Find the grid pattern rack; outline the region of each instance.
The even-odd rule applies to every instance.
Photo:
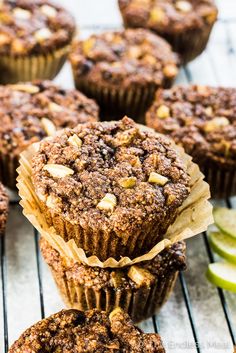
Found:
[[[202,234],[188,241],[188,270],[179,276],[174,292],[159,314],[141,323],[140,327],[147,332],[159,332],[163,339],[167,352],[180,353],[233,353],[233,347],[236,343],[236,295],[216,288],[206,281],[205,272],[208,264],[216,259],[210,248],[206,234]],[[11,202],[10,213],[6,237],[0,239],[0,353],[7,353],[8,346],[28,327],[38,320],[63,308],[63,304],[58,294],[50,274],[40,255],[38,244],[38,234],[23,216],[16,195],[11,195]],[[236,0],[218,0],[220,15],[207,49],[200,57],[181,70],[177,83],[187,84],[192,82],[201,84],[234,86],[236,81]],[[73,12],[80,27],[81,36],[86,37],[89,33],[113,29],[121,28],[121,20],[117,6],[116,0],[56,0]],[[55,81],[67,87],[72,87],[72,79],[69,64],[66,64],[62,72]],[[226,205],[231,208],[236,208],[236,198],[219,202],[220,205]]]

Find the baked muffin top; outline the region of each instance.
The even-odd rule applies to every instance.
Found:
[[[214,23],[217,17],[217,9],[213,0],[119,0],[119,5],[125,21],[129,27],[143,27],[165,33],[176,33],[192,29],[204,27],[206,25]]]
[[[29,145],[40,140],[45,137],[54,133],[56,129],[67,127],[74,127],[79,123],[98,120],[98,108],[95,102],[89,99],[79,92],[75,90],[65,90],[49,81],[36,81],[32,83],[21,84],[0,86],[0,148],[1,152],[7,154],[11,153],[17,156]]]
[[[126,117],[120,121],[114,122],[89,123],[78,126],[74,129],[65,129],[63,133],[53,138],[42,141],[39,150],[32,159],[32,179],[37,194],[42,201],[62,217],[73,224],[79,224],[84,228],[98,229],[114,231],[124,239],[135,232],[140,226],[152,223],[159,224],[161,229],[166,228],[166,224],[175,211],[183,202],[189,194],[189,179],[184,165],[178,153],[174,148],[172,142],[164,136],[142,130],[130,119]]]
[[[5,189],[1,183],[0,184],[0,237],[4,232],[7,219],[8,211],[8,197]]]
[[[162,84],[165,79],[172,79],[178,74],[178,62],[177,55],[173,53],[169,44],[163,39],[145,29],[129,29],[118,32],[109,32],[97,35],[93,35],[85,41],[75,42],[70,56],[73,67],[77,76],[85,77],[96,83],[99,79],[100,84],[115,86],[122,84],[122,86],[139,85],[143,86],[150,82],[158,85]]]
[[[179,242],[167,248],[160,253],[152,260],[141,263],[141,266],[135,265],[128,267],[117,269],[93,267],[77,263],[73,261],[64,263],[63,259],[57,251],[42,237],[40,240],[40,248],[44,258],[49,266],[50,266],[63,277],[65,273],[68,280],[72,280],[81,285],[98,290],[109,288],[113,288],[117,290],[126,289],[124,290],[137,289],[143,287],[149,287],[161,278],[165,278],[178,271],[184,270],[186,267],[185,249],[186,247],[184,242]]]
[[[112,352],[117,353],[121,352],[134,353],[165,353],[159,334],[145,334],[140,330],[134,326],[128,315],[124,313],[121,309],[114,310],[109,316],[104,312],[100,312],[97,310],[91,310],[84,312],[72,309],[70,310],[64,310],[45,319],[37,323],[23,333],[21,337],[16,341],[10,349],[9,353],[19,353],[32,352],[36,353],[45,352],[52,353],[56,352],[71,353],[105,353]]]
[[[177,86],[169,90],[159,90],[156,95],[156,99],[146,116],[146,120],[147,124],[162,133],[170,135],[174,139],[176,143],[182,145],[188,154],[192,155],[197,160],[206,160],[210,159],[226,165],[235,167],[236,161],[236,88],[211,87],[194,85],[192,86]]]
[[[75,30],[75,23],[73,17],[63,8],[47,0],[10,0],[1,2],[0,9],[0,54],[14,55],[18,56],[43,54],[62,47],[70,43]]]

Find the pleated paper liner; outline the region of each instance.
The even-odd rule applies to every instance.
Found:
[[[111,258],[102,261],[96,256],[87,257],[85,251],[77,246],[74,240],[65,241],[62,237],[58,235],[53,227],[49,227],[46,220],[45,215],[42,211],[40,202],[35,192],[31,177],[32,169],[31,165],[32,159],[38,148],[39,144],[34,144],[22,153],[18,170],[18,187],[24,214],[34,226],[59,253],[63,256],[71,257],[75,261],[92,266],[117,268],[152,259],[161,251],[169,245],[193,236],[206,230],[209,224],[213,223],[212,211],[212,207],[208,200],[210,196],[209,187],[207,183],[203,181],[203,175],[200,171],[197,165],[192,162],[191,157],[184,153],[183,149],[173,144],[174,147],[181,153],[182,157],[186,164],[187,170],[190,177],[190,194],[178,210],[178,214],[176,220],[168,229],[163,239],[159,242],[147,253],[135,258],[122,257],[118,260]],[[90,233],[90,242],[92,241]]]
[[[63,300],[68,308],[75,308],[83,311],[96,308],[105,311],[110,312],[119,306],[130,315],[135,322],[141,321],[155,314],[165,303],[168,299],[174,287],[179,271],[185,268],[185,262],[183,261],[182,265],[178,264],[174,265],[169,263],[167,268],[165,257],[161,260],[159,265],[164,271],[157,275],[152,274],[154,280],[150,281],[144,280],[144,284],[131,286],[127,284],[123,286],[112,284],[105,274],[97,275],[104,277],[110,284],[104,287],[100,285],[95,286],[91,284],[89,279],[87,283],[84,278],[84,284],[82,283],[80,270],[74,262],[67,258],[59,256],[51,248],[44,239],[41,239],[40,244],[41,251],[44,258],[50,269],[61,296]],[[122,272],[118,269],[114,269],[114,273],[118,272],[118,277]],[[142,271],[142,263],[138,265]],[[185,249],[185,245],[182,250],[184,255]],[[124,279],[128,275],[123,273]],[[50,254],[48,259],[47,251]],[[51,254],[54,253],[55,257]],[[181,253],[179,256],[182,257]]]
[[[70,45],[65,46],[65,47],[52,51],[48,54],[42,55],[15,56],[11,55],[0,55],[0,68],[1,72],[0,79],[0,84],[5,84],[31,81],[35,79],[52,79],[58,74],[65,62],[67,58],[70,49]]]
[[[78,78],[75,70],[73,70],[74,79],[76,88],[88,96],[95,99],[99,104],[103,113],[106,117],[110,115],[110,119],[119,119],[126,115],[130,116],[134,120],[139,123],[144,123],[144,114],[154,100],[156,90],[161,87],[166,88],[171,88],[175,78],[171,79],[166,78],[161,85],[159,85],[152,83],[148,83],[142,86],[137,85],[132,87],[123,88],[122,86],[116,87],[110,87],[102,84],[91,82],[85,79]]]

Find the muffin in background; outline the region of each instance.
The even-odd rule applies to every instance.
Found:
[[[126,27],[140,28],[147,28],[166,39],[172,46],[174,51],[180,54],[183,63],[186,63],[194,59],[203,52],[207,44],[213,26],[217,18],[218,11],[213,0],[163,0],[119,0],[119,4],[124,23]]]
[[[74,77],[76,87],[90,97],[94,98],[99,102],[105,113],[109,113],[110,118],[120,118],[126,115],[140,119],[145,111],[153,100],[156,89],[160,87],[166,88],[170,87],[178,73],[178,59],[176,54],[172,51],[170,46],[166,41],[147,30],[143,29],[129,29],[118,32],[109,32],[92,36],[85,40],[74,43],[70,56]]]
[[[5,189],[1,183],[0,184],[0,237],[4,235],[5,233],[6,224],[7,220],[8,212],[8,207],[9,199]]]
[[[236,88],[211,87],[196,85],[190,86],[176,86],[169,90],[158,90],[155,101],[146,115],[146,122],[148,126],[153,128],[157,131],[173,138],[176,143],[184,147],[185,151],[193,157],[193,161],[197,163],[205,176],[206,181],[210,184],[211,192],[213,198],[224,198],[236,195]]]
[[[167,248],[157,255],[153,260],[144,262],[132,266],[117,269],[93,267],[88,266],[63,257],[54,249],[50,245],[43,237],[40,241],[40,248],[44,259],[49,266],[58,288],[67,307],[82,310],[93,309],[95,308],[109,312],[119,306],[128,313],[134,322],[138,322],[154,315],[163,305],[167,300],[173,289],[178,273],[186,268],[185,249],[185,242],[179,242]]]
[[[19,353],[32,352],[36,353],[45,352],[51,353],[64,351],[66,346],[66,352],[69,353],[79,352],[84,353],[106,352],[117,353],[121,352],[126,353],[165,353],[159,334],[146,334],[134,326],[128,315],[124,313],[121,309],[114,310],[109,316],[104,312],[96,310],[91,310],[84,312],[70,309],[72,310],[63,310],[37,323],[25,331],[15,343],[9,349],[8,353]]]
[[[96,255],[102,262],[112,257],[118,260],[123,256],[134,258],[147,252],[155,246],[157,242],[161,241],[169,226],[175,221],[178,210],[190,193],[190,178],[186,170],[186,165],[180,152],[175,149],[171,140],[164,136],[145,130],[125,116],[120,122],[100,122],[81,124],[74,129],[65,129],[63,133],[53,138],[41,141],[38,151],[32,156],[32,183],[40,203],[40,212],[44,214],[48,227],[54,227],[56,233],[66,241],[73,239],[78,247],[83,249],[87,256]]]
[[[94,101],[86,97],[81,93],[75,90],[65,90],[49,81],[36,81],[32,83],[18,84],[14,85],[0,86],[0,180],[3,184],[12,189],[16,189],[16,178],[17,174],[16,170],[19,162],[20,153],[31,144],[53,134],[59,129],[66,127],[74,127],[78,124],[98,120],[98,107]]]
[[[75,31],[75,23],[73,18],[66,10],[50,1],[46,0],[17,0],[13,1],[4,1],[0,3],[0,68],[1,72],[0,79],[1,84],[31,81],[35,79],[53,79],[58,73],[66,60]]]

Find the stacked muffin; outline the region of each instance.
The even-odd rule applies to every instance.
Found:
[[[51,269],[57,284],[67,305],[82,310],[96,308],[110,311],[119,306],[126,310],[136,322],[154,314],[167,299],[175,282],[178,271],[185,269],[185,246],[183,242],[172,243],[166,234],[174,224],[178,224],[173,231],[172,237],[178,242],[177,233],[184,227],[183,233],[190,228],[190,220],[199,218],[198,223],[202,223],[200,214],[192,216],[189,206],[194,210],[200,208],[194,205],[193,180],[189,173],[193,165],[185,155],[166,137],[138,125],[127,117],[118,122],[93,122],[79,125],[73,129],[65,129],[53,137],[43,140],[39,145],[30,147],[23,155],[18,180],[24,213],[43,235],[41,242],[42,254]],[[196,200],[209,198],[208,186],[203,196],[199,197],[201,185]],[[178,223],[181,208],[184,215],[184,226]],[[194,184],[199,178],[199,171],[194,169]],[[208,223],[208,211],[203,214]],[[205,185],[200,174],[200,183]],[[200,204],[201,211],[206,206]],[[186,201],[191,196],[191,202]]]

